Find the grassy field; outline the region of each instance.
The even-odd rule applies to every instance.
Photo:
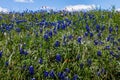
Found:
[[[21,13],[17,12],[12,12],[8,14],[2,13],[0,13],[0,80],[120,80],[120,14],[119,12],[103,10],[96,10],[85,12],[77,12],[57,11],[59,12],[52,11],[48,12],[40,10],[41,11],[25,11]]]

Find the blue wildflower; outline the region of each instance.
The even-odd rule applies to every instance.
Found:
[[[55,47],[59,47],[60,46],[60,42],[58,41],[56,41],[54,45]]]
[[[20,50],[20,54],[24,54],[24,51],[21,47]]]
[[[119,37],[118,42],[120,42],[120,38]]]
[[[93,37],[93,33],[91,31],[90,36],[91,37]]]
[[[96,30],[98,33],[100,29],[100,25],[96,25]]]
[[[52,69],[49,73],[49,74],[51,78],[55,78],[55,74],[53,70]]]
[[[113,41],[113,45],[116,46],[118,46],[118,42],[117,41]]]
[[[88,66],[91,66],[92,62],[91,59],[87,59],[87,62]]]
[[[119,45],[118,50],[120,50],[120,46]]]
[[[101,31],[104,31],[105,30],[105,26],[104,25],[101,29]]]
[[[98,43],[98,40],[94,40],[94,44],[97,45],[98,45],[99,41]]]
[[[35,67],[31,66],[29,68],[29,72],[32,76],[34,73],[34,68]]]
[[[110,51],[110,55],[112,55],[113,57],[114,53],[113,51],[112,51]]]
[[[41,64],[43,63],[43,59],[41,57],[39,60],[40,65]]]
[[[113,30],[113,28],[111,27],[109,27],[109,32],[110,34]]]
[[[64,72],[59,72],[58,74],[58,78],[62,80],[64,80],[66,75]]]
[[[116,26],[116,32],[118,32],[118,26]]]
[[[109,50],[110,48],[110,46],[105,46],[105,49]]]
[[[42,27],[41,29],[40,27],[40,33],[44,32],[43,31]]]
[[[72,80],[77,80],[78,79],[78,75],[76,74],[74,75]]]
[[[49,38],[47,34],[45,34],[44,37],[44,38],[47,42]]]
[[[81,43],[82,38],[80,37],[79,36],[77,40],[79,44],[80,43]]]
[[[17,33],[21,32],[21,29],[20,28],[16,28],[16,32],[19,32]]]
[[[110,37],[109,35],[106,39],[106,41],[110,41]]]
[[[80,58],[80,54],[78,54],[76,58],[78,61]]]
[[[102,56],[102,52],[100,51],[98,51],[97,54],[97,56]]]
[[[65,70],[64,71],[68,73],[70,73],[70,69],[69,68],[65,68]]]
[[[101,73],[105,74],[105,72],[106,72],[104,68],[102,68]]]
[[[32,80],[37,80],[34,78],[32,78]]]
[[[100,32],[96,35],[99,37],[101,37],[101,33]]]
[[[83,63],[80,63],[80,68],[82,69],[84,65]]]
[[[97,76],[100,76],[100,73],[102,72],[98,71],[97,74]]]
[[[48,34],[51,38],[53,34],[52,31],[49,31]]]
[[[9,62],[7,60],[5,63],[5,66],[8,66],[9,64]]]
[[[48,71],[44,71],[43,74],[44,72],[44,77],[48,77],[49,73]]]
[[[72,35],[69,35],[69,36],[70,41],[73,37]]]
[[[61,60],[61,55],[59,54],[57,54],[56,57],[55,57],[57,62],[60,62]]]
[[[67,25],[62,25],[61,29],[62,28],[64,31],[66,27],[66,26]]]
[[[90,32],[90,28],[87,24],[86,29],[87,30],[85,31]]]
[[[27,55],[29,53],[26,51],[24,51],[24,55]]]
[[[88,32],[85,32],[84,35],[87,36],[88,36]]]
[[[0,59],[2,56],[2,51],[0,51]]]
[[[53,32],[56,36],[57,33],[57,30],[53,30]]]

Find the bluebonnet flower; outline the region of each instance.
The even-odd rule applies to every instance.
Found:
[[[120,46],[118,46],[118,50],[120,50]]]
[[[76,74],[74,75],[72,80],[77,80],[78,79],[78,75]]]
[[[113,28],[111,27],[109,27],[109,32],[110,34],[113,30]]]
[[[102,68],[101,73],[105,74],[105,72],[106,72],[104,68]]]
[[[32,76],[34,73],[34,68],[35,67],[31,66],[29,68],[29,72]]]
[[[20,54],[22,54],[27,55],[28,53],[29,52],[25,51],[21,48],[20,49]]]
[[[106,39],[106,41],[110,41],[110,37],[109,35]]]
[[[99,37],[101,37],[101,33],[100,32],[96,35]]]
[[[66,75],[64,72],[59,72],[58,74],[58,78],[62,80],[64,80]]]
[[[78,54],[76,58],[78,61],[80,58],[80,54]]]
[[[62,25],[61,29],[62,28],[64,31],[66,27],[66,26],[67,25]]]
[[[105,30],[105,26],[104,25],[101,29],[101,31],[104,31]]]
[[[65,41],[66,37],[66,35],[63,36],[63,41]]]
[[[69,68],[65,68],[65,70],[64,71],[68,73],[70,73],[70,69]]]
[[[116,26],[116,32],[118,32],[118,26]]]
[[[34,78],[32,78],[32,80],[37,80]]]
[[[44,32],[43,31],[42,27],[41,29],[40,27],[40,33]]]
[[[119,60],[120,56],[119,54],[115,54],[114,56],[117,60],[118,58]]]
[[[90,36],[91,37],[93,37],[93,33],[91,31]]]
[[[94,40],[94,44],[97,45],[98,45],[99,41],[98,43],[98,40]]]
[[[6,30],[9,31],[10,31],[10,27],[8,26],[6,26]]]
[[[114,41],[113,44],[114,46],[118,46],[118,42],[116,41]]]
[[[91,59],[87,59],[87,62],[88,66],[91,66],[92,62]]]
[[[70,41],[73,37],[72,35],[69,35],[69,36]]]
[[[55,58],[57,62],[60,62],[61,60],[61,55],[59,54],[57,54]]]
[[[52,31],[49,31],[48,34],[51,38],[53,34]]]
[[[87,36],[88,36],[88,32],[85,32],[84,35]]]
[[[60,26],[58,23],[57,30],[59,30],[61,26]]]
[[[52,69],[49,73],[50,77],[55,78],[55,74],[53,70]]]
[[[47,42],[49,38],[47,34],[45,34],[44,37],[44,38]]]
[[[105,46],[105,49],[109,50],[110,48],[110,46]]]
[[[90,28],[87,24],[86,29],[87,30],[85,31],[90,32]]]
[[[84,65],[83,63],[80,63],[80,68],[82,69]]]
[[[43,59],[41,57],[39,60],[40,65],[41,64],[43,63]]]
[[[100,29],[100,25],[96,25],[96,30],[98,33]]]
[[[55,47],[59,47],[60,46],[60,42],[58,41],[56,41],[54,45]]]
[[[110,51],[110,55],[114,56],[114,52],[112,51]]]
[[[35,32],[36,37],[38,37],[38,32]]]
[[[23,48],[20,48],[20,54],[24,54],[24,52]]]
[[[0,51],[0,59],[2,56],[2,51]]]
[[[100,73],[102,72],[98,71],[97,74],[97,76],[100,76]]]
[[[57,33],[57,30],[53,30],[53,32],[56,36]]]
[[[29,53],[26,51],[24,51],[24,55],[27,55]]]
[[[120,38],[119,37],[118,42],[120,42]]]
[[[7,60],[5,63],[5,66],[8,66],[9,64],[9,62]]]
[[[98,51],[97,54],[97,56],[102,56],[102,52],[100,51]]]
[[[21,32],[21,29],[20,28],[16,28],[16,32],[19,32],[17,33]]]
[[[79,36],[77,40],[79,44],[80,43],[81,43],[82,38],[80,37]]]
[[[49,72],[45,70],[43,73],[44,75],[44,77],[48,77],[49,73]]]

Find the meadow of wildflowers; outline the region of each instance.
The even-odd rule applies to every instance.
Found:
[[[84,12],[78,12],[56,11],[52,11],[48,12],[44,10],[40,10],[38,11],[33,11],[15,12],[11,12],[6,14],[4,13],[0,13],[0,80],[120,80],[120,13],[115,11],[100,10],[96,10]]]

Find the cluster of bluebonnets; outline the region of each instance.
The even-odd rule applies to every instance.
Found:
[[[20,12],[0,13],[0,79],[9,80],[25,80],[80,80],[102,80],[100,79],[109,80],[116,80],[120,79],[120,14],[119,12],[103,10],[96,10],[85,12],[82,11],[80,12],[54,11],[52,11],[48,12],[43,10],[38,10],[40,11],[25,11],[21,13]]]

